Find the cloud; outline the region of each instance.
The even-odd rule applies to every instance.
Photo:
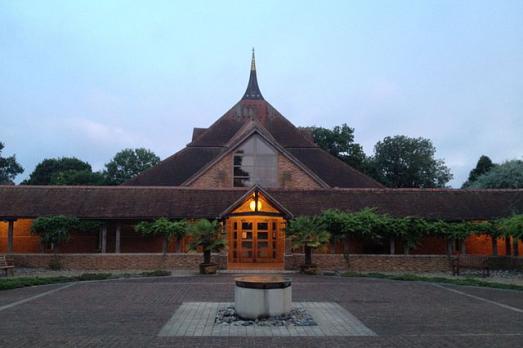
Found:
[[[148,139],[142,135],[120,127],[98,122],[84,118],[70,118],[65,120],[64,121],[64,127],[71,131],[80,137],[89,140],[92,144],[103,147],[108,146],[127,146],[132,147],[138,144],[144,144],[149,143]]]

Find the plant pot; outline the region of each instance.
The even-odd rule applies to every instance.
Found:
[[[215,263],[211,263],[205,264],[206,263],[201,263],[199,266],[200,274],[216,274],[218,267],[219,266]]]
[[[310,264],[312,265],[301,265],[300,268],[300,272],[304,274],[315,275],[319,274],[319,269],[318,265],[314,264]]]

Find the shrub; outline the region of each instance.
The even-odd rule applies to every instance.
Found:
[[[148,271],[140,273],[141,276],[148,277],[156,277],[165,276],[169,276],[172,274],[171,271],[161,270],[155,270],[153,271]]]

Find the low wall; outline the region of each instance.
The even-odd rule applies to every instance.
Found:
[[[381,255],[359,254],[352,254],[347,257],[342,254],[318,254],[313,256],[313,263],[316,263],[323,270],[353,271],[356,272],[445,272],[449,271],[449,263],[447,255]],[[286,255],[286,269],[291,270],[298,269],[300,264],[304,262],[304,255],[300,254]]]
[[[164,255],[157,253],[123,253],[121,254],[57,254],[64,269],[77,270],[152,270],[160,269],[177,270],[196,270],[204,257],[200,254],[192,253],[171,253]],[[323,270],[365,272],[446,272],[450,270],[447,255],[386,255],[352,254],[347,257],[342,254],[313,254],[313,261]],[[54,254],[12,254],[8,257],[19,267],[47,268]],[[516,267],[523,268],[523,258],[489,257],[489,264],[492,260],[492,268],[511,268]],[[297,270],[304,260],[304,254],[285,255],[285,270]],[[472,265],[479,264],[488,257],[468,255],[460,257],[463,264]],[[221,269],[227,269],[227,261],[226,256],[217,254],[212,256],[214,262],[218,263]],[[499,263],[499,267],[494,266]]]
[[[154,253],[130,253],[128,254],[55,254],[59,258],[63,269],[82,270],[154,270],[160,269],[179,270],[197,269],[199,264],[203,261],[203,254],[172,253],[165,255]],[[11,254],[9,256],[13,261],[17,267],[26,267],[47,268],[54,254]],[[226,267],[226,257],[219,255],[212,255],[213,261],[218,263],[222,269]]]

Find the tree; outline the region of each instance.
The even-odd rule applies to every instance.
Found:
[[[106,181],[105,177],[102,173],[98,172],[93,172],[89,170],[64,170],[66,171],[57,172],[51,176],[50,185],[105,185]]]
[[[462,188],[466,188],[476,181],[478,177],[488,172],[494,167],[497,166],[491,160],[488,156],[482,155],[479,159],[477,163],[475,168],[470,171],[468,179],[462,186]]]
[[[79,172],[83,173],[87,172],[92,173],[91,165],[74,157],[64,157],[62,158],[53,158],[44,160],[38,164],[28,179],[23,181],[22,184],[33,185],[44,185],[59,184],[60,180],[60,176],[65,175],[70,178],[75,172]],[[66,184],[77,184],[69,182]],[[67,172],[66,175],[62,173]]]
[[[500,188],[508,188],[512,189],[523,188],[523,160],[510,160],[494,167],[489,171],[477,177],[475,181],[470,184],[468,188],[477,189]]]
[[[152,222],[141,222],[135,226],[135,230],[145,236],[158,236],[158,235],[163,237],[163,242],[162,251],[164,255],[167,254],[168,248],[168,243],[175,237],[177,248],[179,248],[180,241],[186,234],[187,227],[185,220],[179,221],[172,221],[166,218],[159,218]]]
[[[372,166],[377,176],[377,179],[387,186],[396,188],[415,187],[425,188],[444,187],[453,177],[448,167],[446,167],[443,160],[434,158],[436,150],[432,143],[429,139],[421,138],[412,138],[405,136],[395,136],[393,137],[387,137],[377,143],[374,149],[374,155],[371,161]]]
[[[0,141],[0,185],[11,184],[15,183],[13,181],[15,177],[19,174],[21,174],[24,170],[20,164],[16,160],[15,154],[9,157],[2,157],[1,153],[4,148],[4,144]]]
[[[312,249],[316,248],[330,241],[330,234],[326,229],[325,225],[321,219],[321,218],[315,216],[311,217],[305,216],[301,216],[295,218],[289,222],[288,235],[292,243],[293,247],[303,247],[305,256],[304,264],[301,271],[308,272],[317,273],[317,267],[312,264]]]
[[[144,148],[139,148],[135,149],[125,149],[117,153],[111,161],[105,165],[106,169],[104,173],[109,183],[113,185],[119,185],[129,180],[149,168],[159,163],[160,158],[151,151]]]
[[[361,171],[365,171],[366,167],[366,156],[361,145],[354,142],[354,129],[345,124],[340,125],[342,126],[335,126],[332,130],[320,127],[308,127],[307,129],[311,131],[314,141],[323,149],[342,160],[353,167]]]
[[[206,219],[200,219],[194,223],[190,223],[187,225],[191,240],[190,249],[195,250],[202,249],[204,258],[203,262],[200,266],[200,273],[216,273],[216,264],[211,263],[211,252],[218,252],[224,248],[226,243],[223,237],[222,227],[217,220],[210,221]]]
[[[508,242],[511,236],[513,239],[513,256],[519,256],[519,240],[523,238],[523,214],[518,215],[514,215],[510,217],[505,218],[498,221],[499,226],[505,236],[505,241]]]
[[[32,232],[39,235],[42,244],[51,248],[54,252],[58,247],[58,245],[68,240],[70,236],[70,230],[77,226],[79,222],[77,218],[60,215],[56,216],[52,216],[40,217],[34,220],[31,228]]]

